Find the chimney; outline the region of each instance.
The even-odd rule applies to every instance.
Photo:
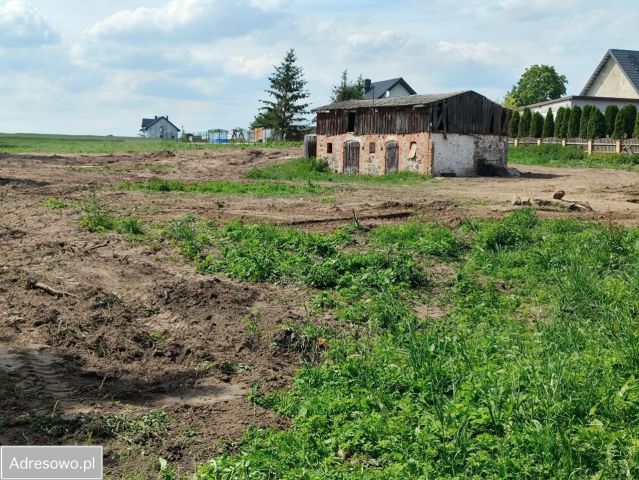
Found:
[[[155,119],[156,121],[158,118],[156,114]]]
[[[364,82],[365,93],[369,92],[371,89],[371,83],[372,85],[371,79],[365,79]]]

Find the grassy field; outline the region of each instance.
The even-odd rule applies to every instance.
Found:
[[[469,221],[454,229],[419,221],[367,230],[354,224],[325,235],[263,224],[246,225],[238,221],[223,225],[189,216],[155,227],[152,235],[168,242],[203,274],[221,274],[240,281],[303,285],[315,292],[308,319],[327,313],[344,324],[361,326],[356,335],[333,333],[310,327],[296,333],[301,354],[310,359],[298,374],[292,390],[262,394],[256,384],[250,398],[256,404],[290,418],[291,427],[283,430],[248,430],[236,454],[220,457],[199,466],[196,479],[438,479],[569,478],[574,479],[639,478],[639,381],[639,230],[567,219],[540,220],[532,209],[523,208],[500,220]],[[148,230],[133,219],[102,219],[100,209],[90,201],[85,204],[82,225],[89,230],[137,234]],[[441,313],[436,318],[416,314],[415,304],[437,305]],[[451,272],[443,284],[432,274],[435,265],[447,265]],[[182,478],[169,463],[162,462],[163,478]]]
[[[270,142],[259,144],[193,144],[176,141],[164,141],[134,137],[49,135],[39,134],[0,134],[0,153],[130,153],[203,149],[234,148],[252,148],[301,146],[301,142]]]
[[[325,194],[330,192],[332,188],[315,185],[309,182],[307,184],[299,185],[271,182],[265,182],[243,183],[227,181],[219,181],[199,183],[186,183],[178,181],[156,180],[143,183],[122,183],[117,188],[121,190],[132,190],[156,192],[186,192],[197,193],[249,195],[266,197],[271,196],[284,196],[304,194]]]

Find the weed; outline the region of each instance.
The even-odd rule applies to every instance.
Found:
[[[112,231],[133,236],[141,235],[145,233],[144,229],[139,219],[132,217],[114,217],[109,214],[101,199],[94,190],[86,195],[84,200],[81,204],[81,208],[84,213],[80,223],[82,227],[93,233],[103,233]]]
[[[45,205],[49,208],[58,209],[68,208],[69,206],[67,202],[65,200],[51,197],[45,201]]]
[[[102,428],[109,434],[113,435],[123,442],[133,445],[143,445],[153,439],[159,439],[166,435],[168,431],[168,415],[163,411],[152,411],[139,417],[133,417],[126,415],[103,416],[101,419]]]
[[[635,154],[606,154],[602,153],[589,155],[581,148],[572,146],[564,147],[549,144],[537,146],[522,146],[515,148],[510,148],[508,154],[508,161],[516,164],[533,165],[541,165],[559,167],[579,167],[602,168],[631,169],[639,164],[639,155]]]

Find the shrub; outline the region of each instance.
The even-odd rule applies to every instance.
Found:
[[[560,138],[561,138],[561,133],[563,124],[565,120],[565,113],[566,109],[564,107],[560,107],[557,111],[556,117],[554,125],[554,136]]]
[[[618,115],[619,109],[616,105],[608,105],[605,110],[605,112],[606,134],[607,136],[612,137],[614,132],[615,127],[615,123],[617,115]]]
[[[627,105],[620,109],[616,118],[614,127],[613,136],[616,139],[622,139],[631,138],[634,132],[637,114],[637,108],[633,105]]]
[[[585,105],[582,110],[580,122],[579,133],[579,138],[587,138],[588,134],[588,125],[590,118],[590,114],[593,107],[590,105]]]
[[[582,111],[579,106],[576,106],[571,109],[571,113],[569,119],[569,126],[567,136],[566,138],[575,138],[579,136],[580,121],[581,119]]]
[[[592,139],[596,139],[605,137],[606,133],[606,128],[605,117],[598,108],[592,108],[590,112],[590,118],[588,124],[587,134],[587,138]]]
[[[553,115],[552,111],[553,110],[549,108],[545,117],[543,125],[543,130],[542,134],[544,138],[551,137],[554,135],[554,128],[555,128]]]
[[[535,112],[532,116],[531,121],[529,136],[536,138],[541,138],[543,132],[543,128],[544,118],[539,112]]]
[[[508,128],[508,135],[513,138],[517,138],[519,134],[519,129],[520,115],[518,111],[513,111],[510,118]]]
[[[518,137],[521,138],[528,137],[530,133],[531,122],[532,116],[530,109],[524,107],[519,124]]]

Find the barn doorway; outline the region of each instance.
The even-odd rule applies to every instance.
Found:
[[[344,167],[343,172],[347,174],[354,174],[359,173],[359,158],[360,146],[359,142],[355,141],[346,141],[344,147]]]
[[[386,143],[385,162],[385,173],[398,173],[399,153],[399,149],[397,141],[390,141]]]

